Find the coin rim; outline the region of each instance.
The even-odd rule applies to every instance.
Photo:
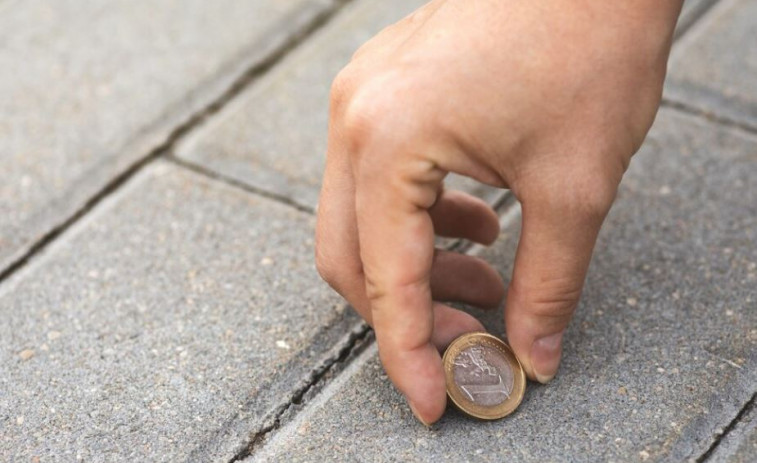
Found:
[[[443,361],[445,371],[447,395],[455,406],[464,413],[478,419],[487,420],[494,420],[502,418],[514,412],[521,402],[525,394],[526,376],[523,367],[508,344],[497,337],[485,332],[471,332],[457,338],[449,345],[444,354]],[[476,343],[475,340],[485,338],[495,343],[502,351],[513,370],[513,388],[509,397],[502,403],[492,407],[481,406],[465,398],[463,393],[455,382],[452,362],[462,350]]]

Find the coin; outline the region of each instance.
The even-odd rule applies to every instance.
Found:
[[[444,353],[443,362],[445,371],[447,394],[455,406],[467,415],[484,420],[494,420],[507,416],[515,410],[522,400],[525,391],[526,375],[519,361],[509,346],[497,337],[484,332],[474,332],[462,335],[453,341]]]

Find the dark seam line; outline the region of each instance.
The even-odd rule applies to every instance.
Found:
[[[662,101],[660,106],[682,112],[705,120],[723,127],[745,132],[751,135],[757,135],[757,127],[743,122],[732,119],[726,116],[724,116],[689,105],[689,104],[663,97]]]
[[[307,402],[305,395],[320,383],[328,373],[339,365],[347,366],[349,362],[373,343],[371,341],[365,342],[372,330],[364,321],[355,332],[351,333],[348,339],[340,349],[338,355],[332,359],[328,359],[310,373],[311,380],[293,392],[287,403],[275,411],[270,423],[251,435],[248,441],[240,451],[227,462],[232,463],[241,461],[251,456],[255,449],[262,444],[269,433],[273,432],[281,427],[284,414],[294,405],[300,406]]]
[[[741,409],[731,422],[724,428],[722,432],[716,435],[715,439],[708,449],[701,456],[696,459],[696,463],[703,463],[711,457],[722,441],[742,420],[745,415],[754,407],[757,400],[757,392],[755,392],[750,399]]]
[[[257,187],[243,181],[238,180],[190,161],[185,160],[177,157],[172,153],[168,153],[162,158],[172,163],[181,168],[189,170],[197,174],[211,179],[232,187],[240,189],[247,193],[264,197],[289,206],[297,210],[313,215],[315,214],[315,209],[310,206],[302,204],[287,196],[265,189]]]
[[[201,124],[204,120],[220,111],[224,106],[268,71],[299,45],[328,22],[349,0],[338,0],[333,6],[317,14],[309,23],[286,39],[284,43],[260,61],[253,65],[239,77],[223,92],[203,109],[189,116],[187,120],[172,130],[166,139],[109,181],[97,192],[86,201],[84,205],[67,218],[47,231],[19,257],[8,264],[4,269],[0,270],[0,284],[22,268],[32,259],[104,200],[116,191],[145,167],[172,149],[172,147],[188,133]]]

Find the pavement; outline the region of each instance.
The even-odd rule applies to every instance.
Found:
[[[547,386],[530,383],[518,412],[491,424],[472,420],[451,409],[429,430],[416,421],[381,369],[372,332],[318,276],[313,263],[313,226],[325,150],[329,82],[363,41],[423,3],[419,0],[276,0],[52,2],[0,0],[0,70],[0,116],[0,404],[0,462],[131,461],[642,461],[757,462],[757,84],[757,3],[752,0],[688,0],[679,23],[661,110],[645,144],[634,159],[601,234],[577,316],[568,330],[560,374]],[[441,243],[488,259],[508,280],[521,222],[517,201],[505,192],[453,177],[448,185],[474,193],[492,204],[501,215],[502,236],[488,249],[459,242]],[[465,308],[480,317],[490,332],[503,335],[502,308],[494,313]]]

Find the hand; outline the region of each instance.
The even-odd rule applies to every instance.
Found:
[[[681,0],[644,0],[621,3],[598,0],[538,2],[435,0],[366,43],[333,83],[327,164],[318,213],[316,255],[319,272],[375,329],[380,355],[389,377],[407,398],[415,415],[425,424],[438,420],[446,405],[444,373],[438,351],[461,333],[483,329],[476,319],[439,302],[455,300],[486,307],[498,306],[505,289],[497,272],[480,259],[434,249],[434,235],[457,236],[489,245],[499,234],[498,218],[488,205],[464,193],[442,189],[443,177],[451,171],[512,191],[522,204],[523,226],[506,303],[507,338],[530,378],[546,383],[555,375],[560,360],[562,335],[578,303],[598,231],[611,206],[624,171],[651,126],[659,104],[674,23],[680,9]]]

